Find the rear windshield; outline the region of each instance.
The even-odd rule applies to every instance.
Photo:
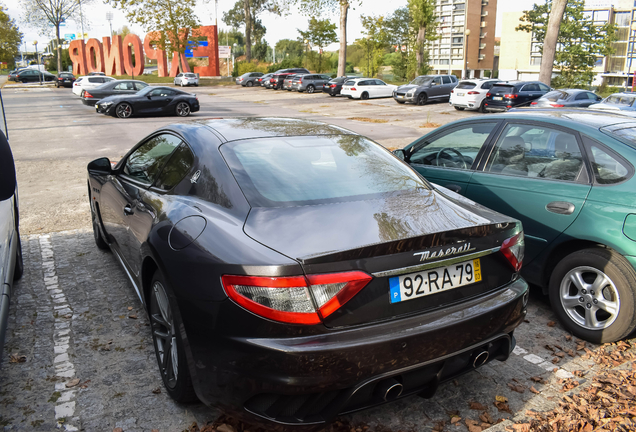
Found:
[[[632,106],[633,102],[634,102],[635,98],[634,96],[615,94],[617,95],[612,95],[607,98],[606,99],[603,103],[610,104],[626,106]]]
[[[616,126],[612,127],[606,127],[599,129],[604,133],[610,136],[617,138],[622,141],[634,148],[636,148],[636,126],[627,126],[625,127]]]
[[[513,86],[494,85],[496,86],[493,86],[490,92],[493,93],[498,93],[496,92],[505,93],[510,93],[512,94],[517,93],[517,89]]]
[[[337,135],[333,136],[268,138],[248,140],[222,145],[221,151],[252,207],[272,207],[306,205],[376,198],[391,193],[424,189],[429,189],[428,185],[414,172],[377,144],[363,137],[355,135]]]
[[[196,78],[196,75],[193,73],[186,73],[185,76],[191,78]]]
[[[472,89],[476,87],[476,83],[470,82],[460,82],[456,87],[456,89]]]
[[[345,84],[342,85],[350,86],[355,85],[355,81],[353,80],[349,80],[343,83]]]
[[[567,92],[558,90],[557,90],[546,93],[542,98],[554,102],[560,99],[566,100],[570,95]]]

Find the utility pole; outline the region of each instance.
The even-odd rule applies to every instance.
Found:
[[[85,41],[85,36],[83,24],[83,18],[82,11],[81,0],[78,0],[79,5],[80,17],[81,30],[82,34],[82,40]],[[112,33],[111,31],[111,35],[112,37]]]

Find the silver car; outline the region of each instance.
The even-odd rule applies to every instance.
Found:
[[[323,74],[305,74],[303,75],[296,75],[292,83],[292,90],[297,90],[295,91],[302,92],[306,91],[309,93],[314,93],[316,90],[321,91],[323,87],[323,85],[331,80],[331,76]]]
[[[199,85],[199,78],[198,74],[190,73],[179,73],[174,79],[174,85],[188,86],[192,85],[197,86]]]

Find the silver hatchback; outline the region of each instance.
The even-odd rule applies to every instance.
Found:
[[[291,88],[296,91],[301,92],[307,91],[309,93],[313,93],[317,90],[321,91],[324,84],[329,82],[332,78],[331,76],[323,74],[306,74],[302,75],[297,75],[293,80]]]
[[[179,73],[174,79],[174,85],[187,86],[193,85],[198,87],[199,83],[199,78],[198,74],[190,73]]]

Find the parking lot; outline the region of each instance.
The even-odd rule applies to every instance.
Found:
[[[159,375],[146,314],[114,255],[96,249],[90,227],[90,212],[86,190],[86,163],[102,155],[116,161],[140,139],[164,124],[200,118],[246,116],[277,116],[309,118],[339,125],[369,137],[388,148],[400,148],[438,126],[460,118],[485,114],[453,110],[447,103],[435,103],[423,106],[399,105],[391,99],[357,101],[323,95],[225,86],[193,88],[203,108],[186,120],[169,117],[148,117],[123,120],[99,115],[66,89],[6,87],[2,91],[18,176],[25,268],[25,276],[17,284],[12,302],[9,328],[0,371],[0,424],[7,430],[54,430],[57,426],[68,430],[109,431],[119,427],[124,431],[180,431],[217,421],[222,412],[202,405],[178,405],[166,395]],[[503,430],[514,421],[527,418],[527,410],[544,411],[555,408],[563,396],[586,384],[601,367],[590,358],[588,352],[599,348],[574,339],[558,325],[546,299],[537,288],[533,290],[526,320],[516,332],[517,347],[506,362],[495,361],[474,372],[442,385],[432,400],[415,396],[340,418],[344,430],[421,431],[437,430],[479,431],[505,420],[490,430]]]

